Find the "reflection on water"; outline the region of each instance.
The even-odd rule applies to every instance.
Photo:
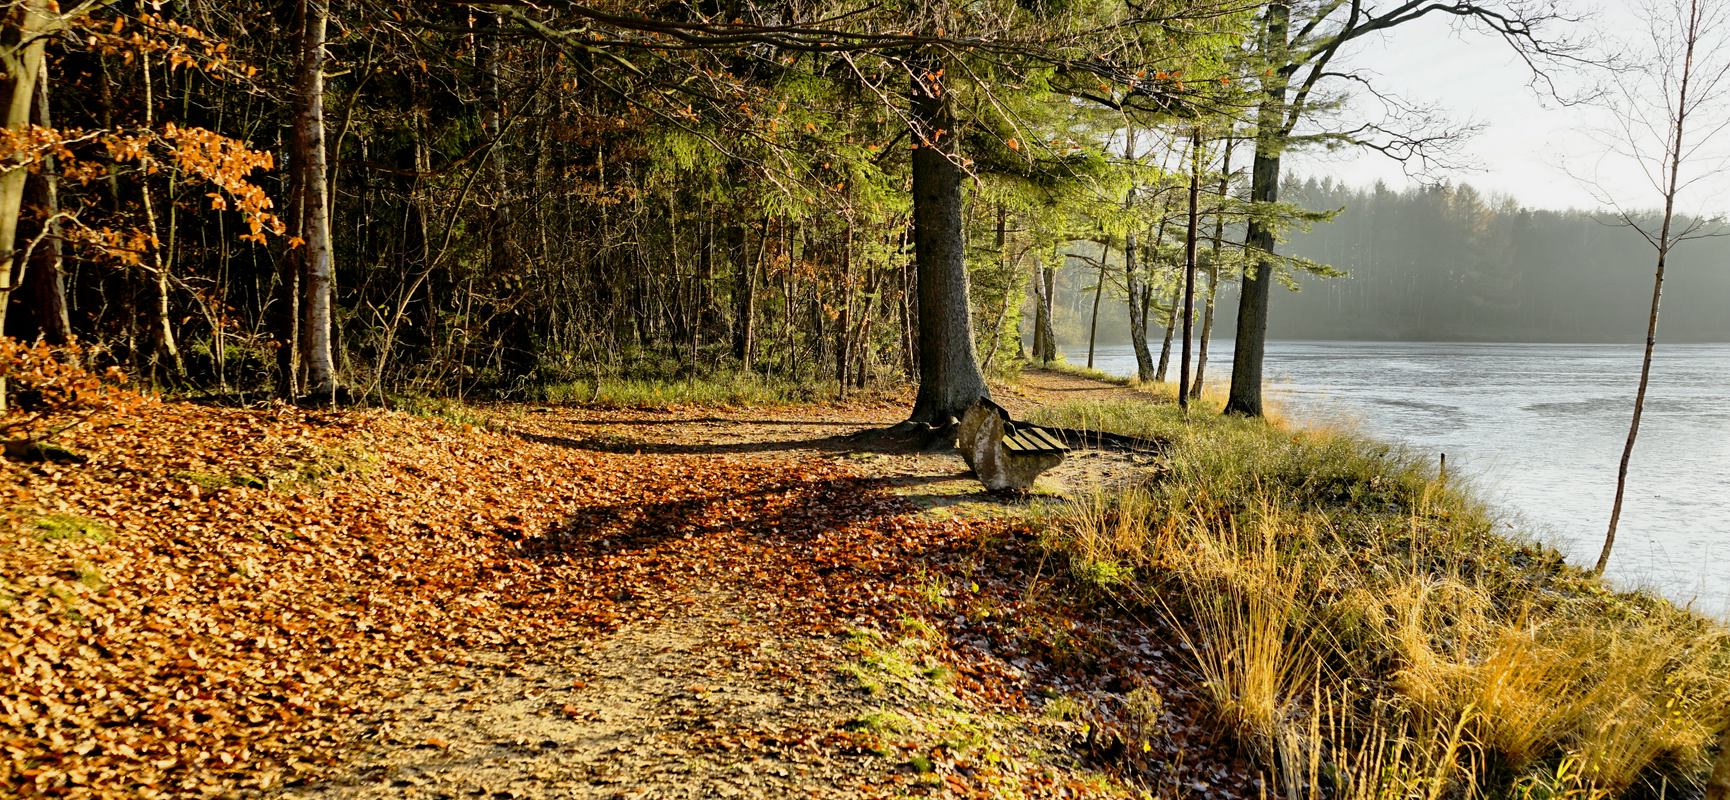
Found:
[[[1448,454],[1449,468],[1470,476],[1486,498],[1503,508],[1512,525],[1560,548],[1577,565],[1594,563],[1607,522],[1637,379],[1641,350],[1636,346],[1600,345],[1309,342],[1273,342],[1265,369],[1271,398],[1299,420],[1346,422],[1378,437],[1404,442],[1421,451]],[[1730,345],[1659,345],[1640,436],[1631,464],[1627,497],[1609,573],[1620,584],[1648,586],[1712,614],[1730,614],[1730,391]],[[1133,352],[1125,345],[1099,348],[1095,365],[1113,374],[1134,374]],[[1231,344],[1220,343],[1209,369],[1210,383],[1225,380]]]

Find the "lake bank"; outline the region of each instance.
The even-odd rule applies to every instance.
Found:
[[[1730,720],[1730,637],[1723,626],[1650,593],[1614,591],[1548,547],[1506,534],[1469,482],[1443,474],[1428,456],[1351,429],[1293,425],[1221,415],[1218,401],[1204,400],[1186,416],[1171,403],[1172,385],[1148,386],[1163,402],[1074,403],[1042,410],[1032,419],[1043,424],[1098,430],[1165,442],[1158,463],[1141,480],[1076,496],[1045,516],[1042,534],[1081,592],[1133,608],[1181,647],[1218,719],[1269,777],[1270,795],[1310,797],[1321,779],[1345,797],[1689,797],[1704,781],[1718,734]]]
[[[1270,396],[1298,420],[1357,429],[1375,437],[1401,442],[1434,459],[1446,452],[1450,470],[1471,479],[1478,493],[1501,512],[1511,533],[1527,533],[1562,550],[1573,563],[1589,565],[1597,555],[1614,488],[1616,466],[1631,409],[1640,350],[1633,346],[1328,342],[1270,342],[1266,368]],[[1722,375],[1730,371],[1730,345],[1659,345],[1646,417],[1631,466],[1627,506],[1608,576],[1621,586],[1649,588],[1721,618],[1730,612],[1730,456],[1730,404],[1719,388]],[[1098,347],[1094,365],[1111,374],[1134,374],[1134,356],[1126,344]],[[1208,372],[1209,386],[1223,387],[1229,374],[1230,341],[1216,343]],[[1085,363],[1084,349],[1072,363]]]

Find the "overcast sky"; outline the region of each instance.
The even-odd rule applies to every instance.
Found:
[[[1595,183],[1629,207],[1657,207],[1657,194],[1634,164],[1609,152],[1602,142],[1610,118],[1600,108],[1564,107],[1528,87],[1531,71],[1504,42],[1471,28],[1460,28],[1436,15],[1361,44],[1345,55],[1351,67],[1376,74],[1378,87],[1418,103],[1437,106],[1451,120],[1479,122],[1484,128],[1462,147],[1458,159],[1472,168],[1442,173],[1451,182],[1472,184],[1490,195],[1508,195],[1530,208],[1601,208],[1587,183]],[[1293,154],[1290,175],[1332,175],[1348,183],[1366,185],[1380,179],[1392,186],[1411,185],[1400,165],[1377,154],[1346,151],[1332,154]],[[1579,32],[1588,40],[1628,52],[1649,50],[1642,20],[1626,0],[1569,0],[1570,6],[1594,16]],[[1730,209],[1730,176],[1701,184],[1680,205],[1692,212],[1722,213]],[[1603,76],[1561,75],[1561,79],[1579,85],[1603,80]]]

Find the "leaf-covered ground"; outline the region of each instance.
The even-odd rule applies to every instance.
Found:
[[[1018,505],[981,495],[955,455],[859,453],[838,436],[897,419],[898,404],[853,404],[729,412],[500,407],[442,420],[381,411],[314,412],[148,402],[122,419],[99,420],[69,441],[87,464],[7,465],[0,599],[0,794],[91,796],[490,797],[1077,796],[1256,795],[1255,781],[1207,725],[1174,651],[1143,624],[1076,596],[1040,555]],[[999,391],[1007,406],[1123,389],[1037,373],[1019,391]],[[1053,478],[1057,488],[1126,475],[1137,466],[1123,457],[1079,454]]]

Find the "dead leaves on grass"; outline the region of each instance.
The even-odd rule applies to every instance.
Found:
[[[136,796],[202,794],[234,786],[264,788],[319,769],[371,679],[389,670],[442,659],[457,647],[512,646],[604,631],[629,621],[675,614],[707,583],[749,586],[759,611],[807,631],[835,632],[894,613],[901,593],[892,580],[908,557],[966,534],[959,526],[912,523],[901,505],[828,462],[743,463],[721,458],[597,453],[397,415],[365,412],[313,413],[282,407],[259,411],[161,403],[78,435],[89,464],[12,466],[0,602],[0,675],[12,689],[0,697],[0,787],[45,794]],[[46,512],[85,516],[114,535],[73,541],[44,540],[32,526]]]

